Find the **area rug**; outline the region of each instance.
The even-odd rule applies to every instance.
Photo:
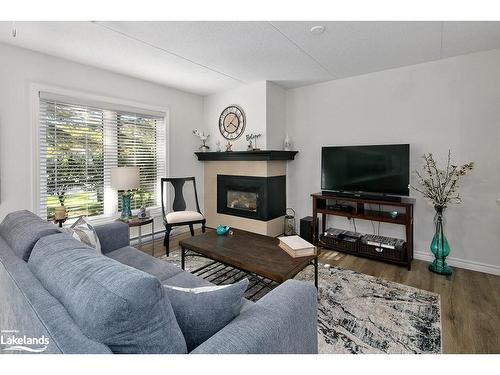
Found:
[[[440,298],[438,294],[396,283],[353,271],[320,264],[319,275],[318,306],[318,345],[320,353],[329,354],[393,353],[406,354],[442,353],[442,344]],[[212,271],[205,274],[208,280],[221,280],[221,276],[224,271],[224,284],[234,281],[227,269],[222,267],[218,269],[214,266]],[[193,270],[207,264],[208,259],[194,257],[186,259],[186,270]],[[314,274],[312,267],[308,267],[297,275],[296,279],[313,282]],[[248,290],[245,296],[256,301],[270,290]],[[170,257],[163,256],[162,259],[180,266],[180,258],[179,251],[173,251]],[[233,275],[237,275],[239,271],[235,270]]]

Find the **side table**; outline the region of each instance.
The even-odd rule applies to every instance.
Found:
[[[142,219],[137,217],[133,217],[127,220],[117,219],[120,221],[122,221],[128,224],[129,228],[134,227],[138,227],[139,233],[139,248],[143,249],[142,248],[142,226],[145,225],[151,224],[152,228],[152,254],[154,257],[154,219],[151,217],[144,218]]]

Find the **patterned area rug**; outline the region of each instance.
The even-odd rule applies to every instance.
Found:
[[[319,274],[318,313],[318,340],[319,352],[327,354],[370,353],[398,353],[402,354],[421,353],[442,353],[440,295],[345,269],[320,265]],[[244,276],[235,269],[233,273],[227,272],[228,268],[212,266],[202,276],[216,283],[220,280],[224,280],[222,284],[230,283]],[[262,288],[257,282],[244,296],[250,299],[257,300],[270,291]],[[191,257],[186,259],[186,269],[191,271],[209,263],[208,259]],[[314,275],[312,267],[308,267],[297,275],[296,279],[313,282]],[[168,259],[165,255],[162,259],[180,266],[180,256],[178,251],[174,251]]]

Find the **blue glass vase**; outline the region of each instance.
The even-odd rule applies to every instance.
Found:
[[[132,216],[131,207],[131,196],[129,193],[126,193],[122,194],[122,211],[121,218],[124,219],[128,219]]]
[[[440,206],[435,206],[436,213],[434,219],[435,229],[435,233],[432,240],[430,247],[431,251],[435,257],[434,261],[429,265],[429,270],[432,272],[443,275],[452,275],[452,269],[446,263],[446,258],[450,252],[450,247],[448,242],[444,233],[444,207]]]

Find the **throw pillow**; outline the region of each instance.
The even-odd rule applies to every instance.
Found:
[[[178,323],[186,341],[188,352],[194,349],[224,327],[240,313],[243,295],[247,288],[248,284],[248,280],[244,279],[234,284],[219,286],[213,286],[194,288],[184,288],[166,285],[163,285],[171,304]]]
[[[75,239],[92,248],[96,249],[97,253],[101,253],[101,246],[95,228],[88,221],[83,215],[69,228],[63,228],[62,231],[68,234]]]

